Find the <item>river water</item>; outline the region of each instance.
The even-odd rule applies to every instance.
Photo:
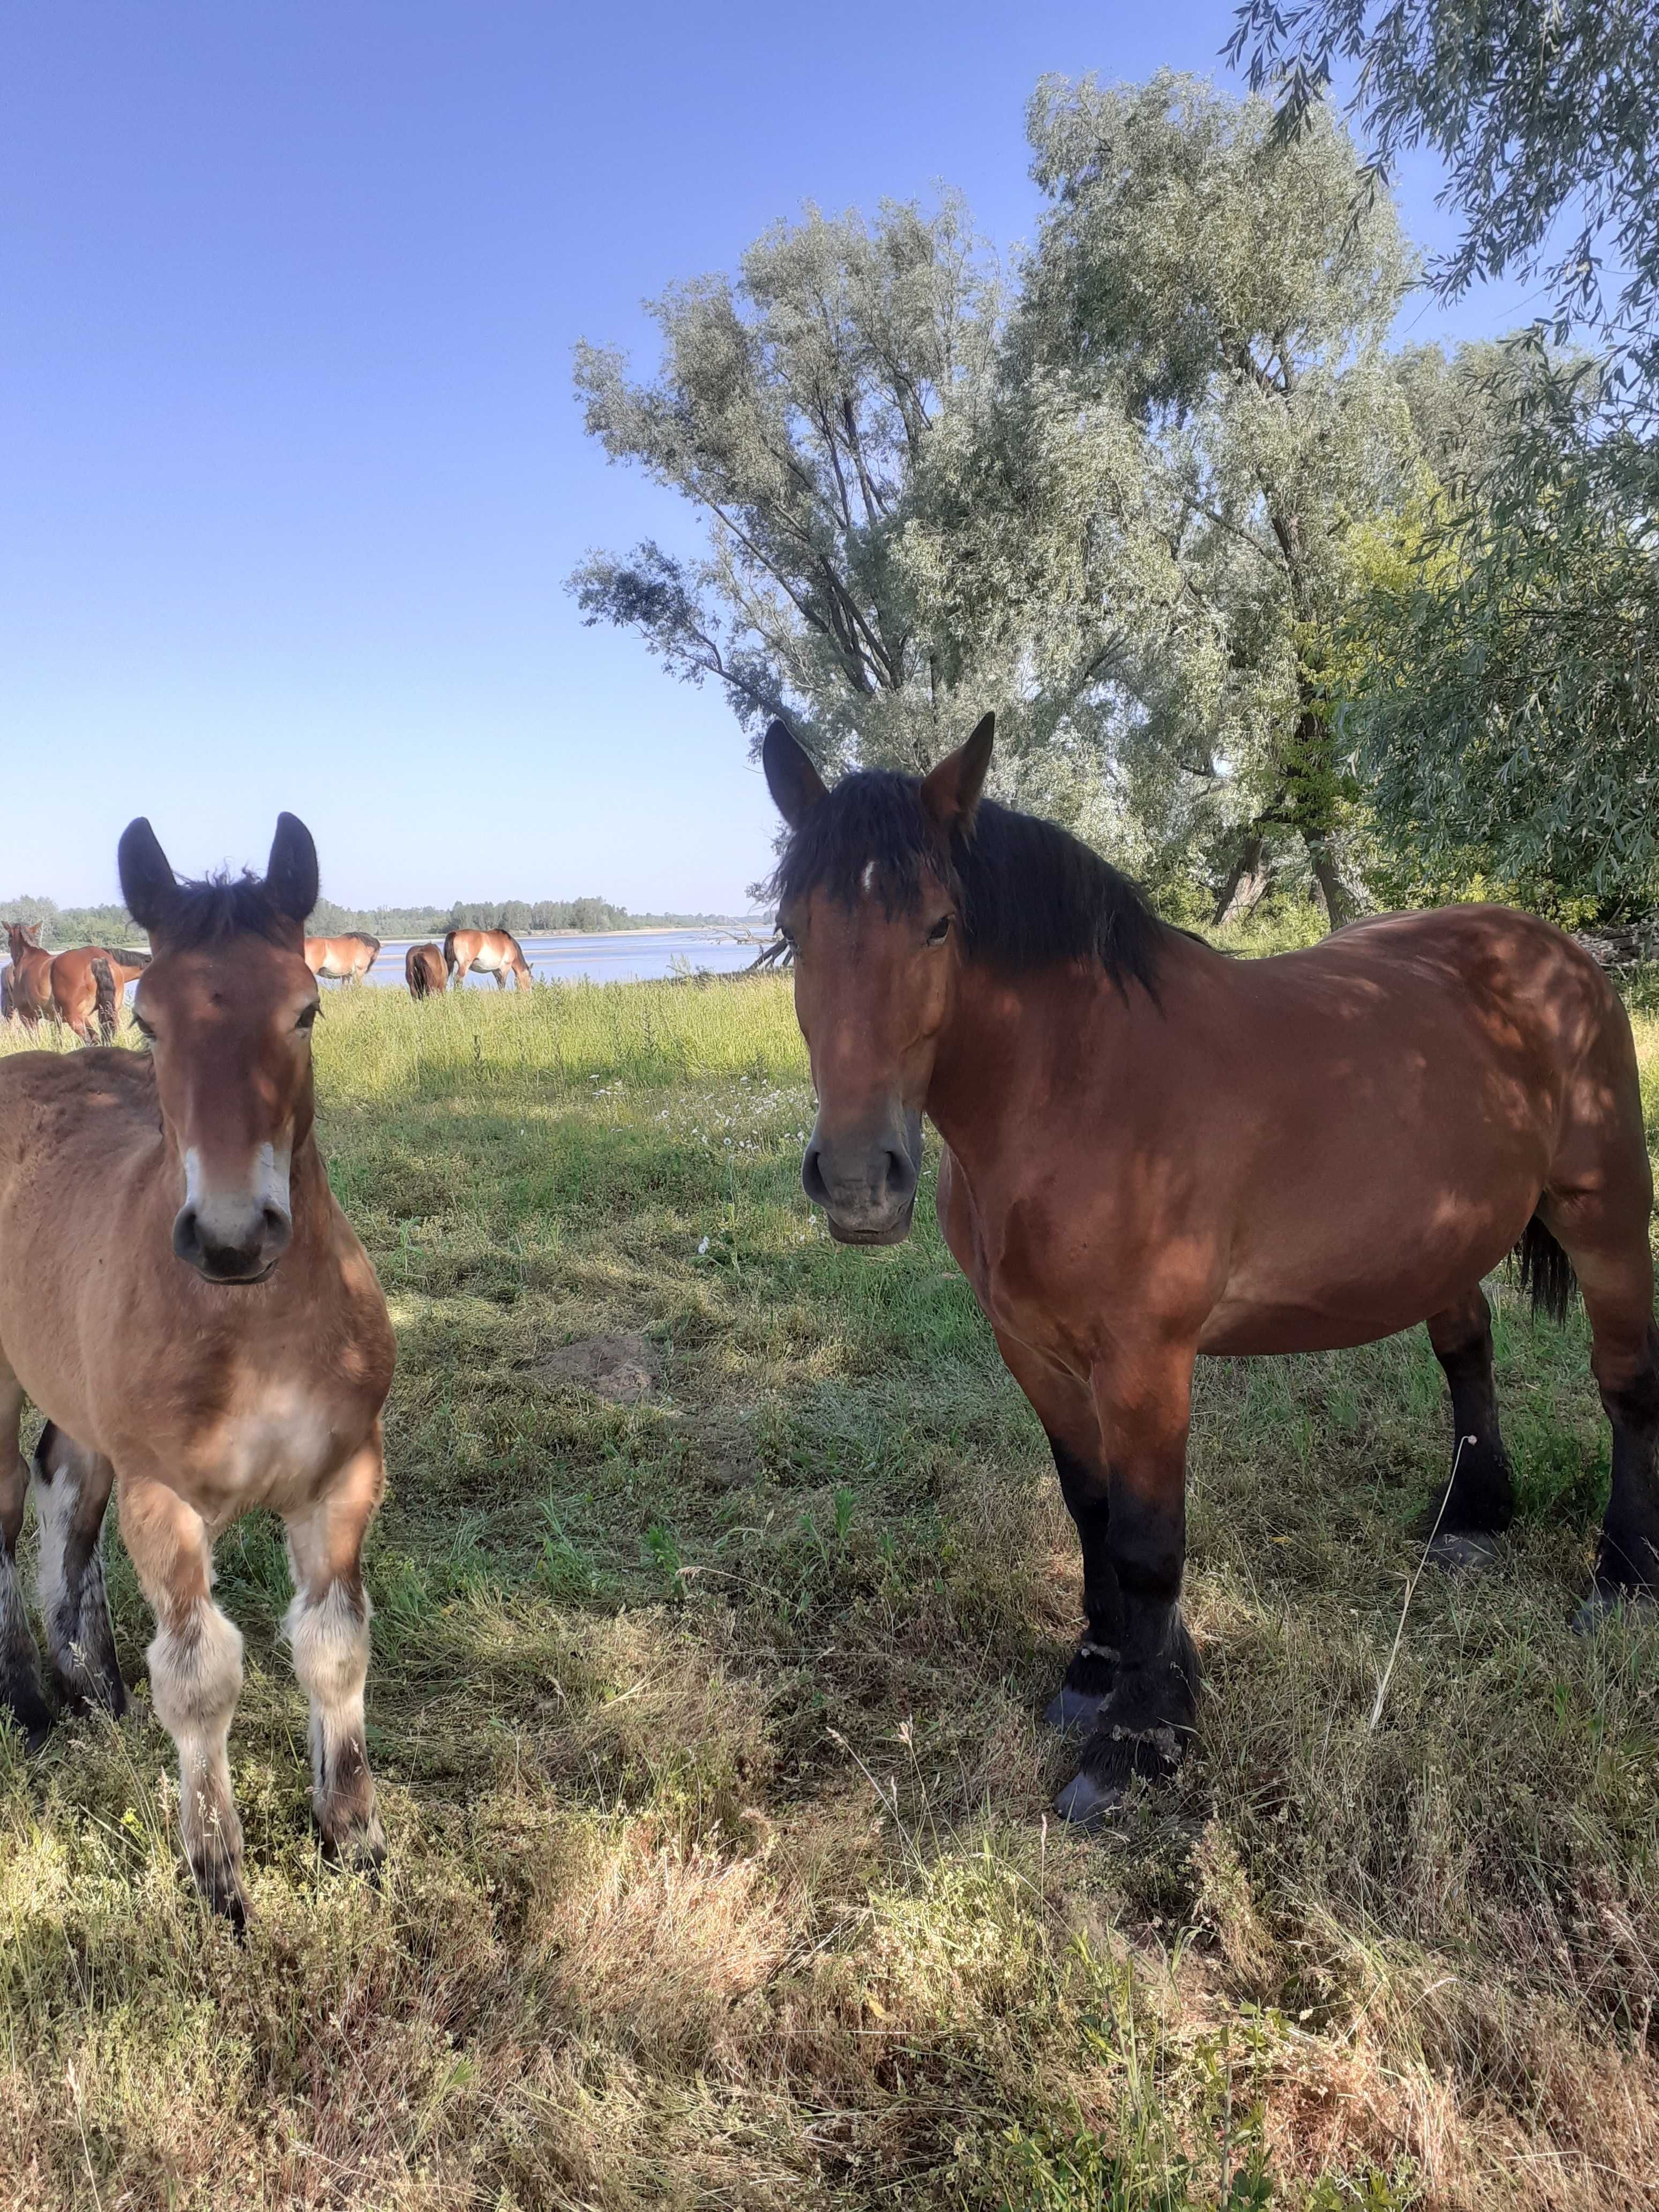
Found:
[[[753,943],[737,943],[718,933],[692,928],[593,934],[526,935],[519,941],[537,981],[597,983],[656,979],[674,973],[682,963],[692,969],[725,972],[747,967],[770,933],[757,925]],[[404,956],[411,942],[426,940],[386,940],[366,981],[371,985],[404,988]],[[473,971],[464,988],[495,990],[495,978]]]

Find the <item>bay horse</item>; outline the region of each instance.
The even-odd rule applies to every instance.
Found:
[[[126,986],[141,976],[151,957],[149,953],[131,949],[87,945],[57,954],[51,962],[50,985],[54,1014],[81,1042],[89,1044],[95,1041],[94,1024],[95,1017],[105,1044],[114,1041],[119,1003]],[[100,980],[113,986],[113,1004],[100,1009],[99,999]],[[109,971],[102,980],[95,971],[100,961]]]
[[[471,969],[494,975],[498,990],[506,988],[509,975],[519,991],[532,988],[532,975],[518,940],[505,929],[458,928],[448,931],[444,940],[442,958],[458,989]]]
[[[5,925],[12,971],[11,994],[12,1010],[23,1026],[32,1028],[54,1014],[50,979],[53,954],[40,946],[40,926],[15,922]]]
[[[1481,1564],[1512,1514],[1511,1473],[1498,1426],[1486,1277],[1518,1246],[1522,1287],[1559,1317],[1577,1278],[1594,1336],[1592,1366],[1613,1431],[1612,1486],[1581,1629],[1620,1602],[1659,1594],[1659,1359],[1649,1238],[1652,1191],[1632,1031],[1621,1001],[1594,960],[1552,925],[1504,908],[1474,905],[1367,920],[1279,957],[1237,961],[1158,920],[1127,880],[1061,829],[981,799],[994,733],[991,716],[924,778],[860,771],[828,789],[781,722],[763,740],[765,775],[790,832],[774,882],[819,1107],[802,1169],[805,1190],[842,1243],[887,1245],[908,1233],[927,1114],[944,1140],[936,1198],[941,1230],[1046,1432],[1082,1550],[1085,1632],[1046,1718],[1091,1729],[1056,1809],[1088,1824],[1118,1805],[1132,1777],[1167,1775],[1194,1729],[1199,1663],[1181,1613],[1189,1397],[1195,1358],[1355,1346],[1424,1322],[1449,1383],[1455,1449],[1431,1550],[1443,1565]]]
[[[404,966],[406,983],[411,997],[417,1002],[429,996],[441,995],[447,988],[447,970],[442,950],[436,943],[430,941],[410,946],[406,952]]]
[[[370,934],[356,931],[329,937],[307,937],[304,941],[304,958],[313,975],[324,979],[349,982],[362,982],[374,963],[383,941]]]
[[[123,1537],[158,1629],[147,1656],[154,1709],[179,1748],[183,1841],[198,1888],[216,1910],[243,1922],[242,1837],[227,1760],[228,1735],[241,1681],[242,1637],[211,1598],[214,1540],[235,1517],[257,1506],[283,1516],[295,1592],[284,1626],[309,1704],[314,1810],[327,1845],[346,1861],[373,1865],[386,1848],[363,1739],[370,1611],[361,1570],[361,1544],[384,1486],[380,1419],[395,1356],[386,1306],[368,1258],[331,1195],[314,1133],[311,1034],[319,996],[301,948],[319,884],[314,846],[302,823],[281,814],[264,877],[178,883],[148,820],[131,823],[118,848],[123,897],[155,948],[136,993],[135,1018],[150,1048],[0,1057],[0,1698],[32,1741],[48,1725],[15,1559],[30,1474],[16,1448],[24,1395],[47,1417],[31,1469],[40,1529],[40,1596],[52,1667],[64,1693],[120,1713],[125,1703],[103,1582],[100,1529],[112,1486]]]

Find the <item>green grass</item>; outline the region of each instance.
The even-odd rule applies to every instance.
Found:
[[[1418,1587],[1380,1727],[1368,1724],[1449,1424],[1423,1333],[1347,1355],[1204,1367],[1193,1435],[1189,1615],[1207,1668],[1200,1744],[1175,1786],[1090,1842],[1045,1819],[1066,1754],[1033,1723],[1075,1636],[1079,1568],[1042,1442],[923,1205],[904,1248],[843,1252],[811,1219],[797,1178],[811,1104],[786,983],[466,994],[416,1009],[398,992],[331,993],[318,1039],[322,1135],[336,1188],[380,1268],[401,1343],[387,1425],[391,1483],[368,1566],[377,1611],[369,1718],[392,1852],[379,1893],[322,1866],[308,1819],[303,1708],[275,1633],[289,1588],[277,1526],[255,1516],[220,1546],[219,1596],[247,1636],[248,1684],[231,1744],[256,1917],[244,1949],[201,1917],[177,1862],[168,1746],[141,1697],[125,1727],[71,1721],[35,1759],[0,1739],[0,2199],[9,2207],[185,2208],[954,2207],[1056,2212],[1158,2207],[1644,2206],[1659,2201],[1659,1650],[1651,1633],[1615,1630],[1586,1646],[1564,1627],[1586,1573],[1607,1459],[1582,1322],[1539,1330],[1502,1295],[1498,1360],[1524,1510],[1489,1578]],[[661,1381],[641,1403],[613,1406],[538,1370],[566,1341],[627,1332],[648,1339]],[[151,1627],[112,1533],[112,1583],[124,1666],[139,1681]],[[1639,1026],[1659,1106],[1659,1018]]]

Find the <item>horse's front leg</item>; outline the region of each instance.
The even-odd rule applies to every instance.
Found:
[[[242,1681],[242,1637],[211,1598],[211,1546],[206,1526],[193,1508],[161,1482],[121,1477],[117,1483],[120,1529],[145,1596],[157,1615],[158,1632],[147,1652],[153,1707],[178,1747],[180,1772],[180,1817],[185,1850],[198,1887],[208,1902],[240,1929],[246,1917],[240,1877],[243,1839],[227,1761],[228,1732]]]
[[[364,1694],[370,1647],[370,1604],[362,1579],[361,1554],[364,1535],[385,1484],[379,1422],[370,1441],[346,1463],[327,1492],[308,1510],[288,1518],[287,1527],[295,1595],[285,1623],[298,1678],[308,1695],[314,1813],[328,1848],[344,1863],[372,1868],[385,1857],[386,1844],[365,1743]]]
[[[104,1573],[101,1530],[114,1473],[111,1461],[84,1448],[49,1421],[42,1433],[32,1464],[40,1534],[38,1591],[52,1665],[64,1692],[73,1700],[106,1710],[118,1719],[125,1709],[126,1695],[117,1658]]]
[[[1113,1687],[1081,1754],[1079,1773],[1059,1795],[1056,1808],[1066,1820],[1088,1824],[1115,1809],[1135,1775],[1159,1780],[1173,1771],[1195,1727],[1199,1665],[1179,1608],[1185,1541],[1185,1461],[1194,1346],[1189,1340],[1123,1346],[1094,1372],[1095,1397],[1106,1456],[1109,1498],[1104,1548],[1115,1577],[1121,1603],[1119,1660]]]
[[[30,1627],[15,1555],[23,1522],[27,1491],[27,1471],[18,1448],[18,1434],[24,1394],[7,1365],[0,1360],[0,1713],[10,1714],[31,1749],[40,1747],[52,1727],[52,1712],[42,1697],[38,1677],[38,1654]]]

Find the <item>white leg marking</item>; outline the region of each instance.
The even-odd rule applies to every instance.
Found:
[[[154,1708],[178,1748],[180,1764],[181,1817],[189,1856],[198,1870],[206,1861],[220,1861],[234,1869],[241,1855],[242,1834],[233,1797],[227,1753],[228,1735],[242,1681],[243,1638],[233,1624],[210,1600],[194,1606],[181,1629],[162,1626],[147,1651]]]

